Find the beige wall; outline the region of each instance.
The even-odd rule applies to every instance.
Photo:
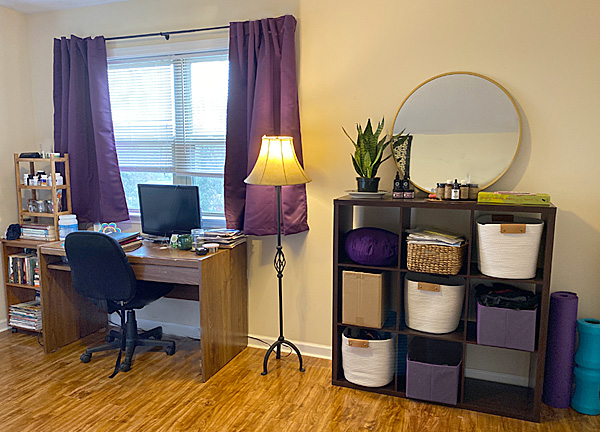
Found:
[[[13,160],[13,153],[25,151],[39,150],[39,146],[34,143],[33,130],[32,101],[28,44],[28,28],[26,15],[14,11],[0,6],[0,139],[0,228],[2,236],[9,224],[17,222],[15,174]],[[6,319],[4,296],[0,295],[0,322]],[[1,269],[0,277],[3,277]]]
[[[600,277],[600,202],[592,193],[598,181],[600,96],[600,2],[593,0],[562,2],[508,0],[500,2],[470,0],[436,1],[381,0],[372,2],[354,0],[240,1],[200,2],[188,0],[134,0],[129,2],[30,16],[28,20],[30,29],[36,140],[50,149],[52,139],[51,70],[52,38],[73,33],[82,36],[102,34],[108,36],[219,25],[232,21],[291,14],[298,18],[298,50],[301,117],[306,169],[313,180],[308,186],[310,232],[283,239],[287,262],[284,281],[285,333],[290,340],[325,345],[331,342],[332,230],[332,200],[355,186],[350,156],[351,146],[340,128],[352,129],[355,123],[385,117],[389,128],[399,104],[412,89],[428,78],[444,72],[462,70],[484,74],[500,83],[512,94],[520,108],[524,126],[522,147],[515,163],[496,188],[548,192],[559,209],[552,289],[577,291],[580,297],[580,316],[600,316],[600,291],[596,288]],[[252,239],[249,251],[250,333],[277,337],[276,277],[272,266],[275,238]],[[383,186],[390,189],[394,170],[391,161],[381,171]],[[12,188],[6,195],[15,196]]]

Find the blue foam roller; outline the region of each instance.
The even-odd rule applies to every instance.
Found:
[[[577,412],[588,415],[596,415],[600,414],[600,370],[587,369],[576,365],[574,369],[575,384],[575,388],[571,402],[571,405]]]
[[[600,369],[600,320],[587,318],[577,320],[577,328],[579,335],[579,345],[575,357],[575,363],[579,366],[590,369]]]

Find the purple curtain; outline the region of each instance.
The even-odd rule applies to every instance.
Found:
[[[225,171],[225,212],[228,228],[242,229],[247,235],[272,235],[277,233],[276,195],[274,186],[247,185],[243,182],[252,169],[257,159],[263,135],[284,135],[293,137],[295,150],[299,161],[303,164],[299,114],[296,69],[295,38],[296,20],[292,15],[254,21],[230,23],[230,35],[229,58],[230,62]],[[309,229],[307,221],[307,205],[305,185],[282,186],[282,231],[284,235],[298,233]]]
[[[82,39],[72,35],[70,39],[64,38],[54,40],[54,151],[69,154],[70,162],[71,194],[73,213],[77,215],[79,222],[117,222],[129,219],[127,206],[116,153],[108,86],[107,62],[105,41],[103,37],[89,38]]]

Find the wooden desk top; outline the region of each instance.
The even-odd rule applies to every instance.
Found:
[[[141,247],[133,251],[127,252],[126,254],[131,264],[149,264],[176,267],[198,268],[199,262],[213,257],[213,256],[225,253],[226,249],[220,249],[215,253],[208,254],[203,256],[196,255],[194,251],[188,251],[180,250],[148,241],[144,241]],[[57,241],[44,244],[39,246],[40,252],[46,255],[65,256],[64,241]]]

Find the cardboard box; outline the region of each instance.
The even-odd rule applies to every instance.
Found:
[[[479,192],[477,202],[480,203],[506,204],[519,205],[525,205],[550,206],[550,195],[543,193],[507,192]]]
[[[342,322],[346,324],[377,328],[382,328],[385,322],[389,308],[388,295],[389,297],[389,285],[387,273],[369,273],[350,271],[342,271]]]

